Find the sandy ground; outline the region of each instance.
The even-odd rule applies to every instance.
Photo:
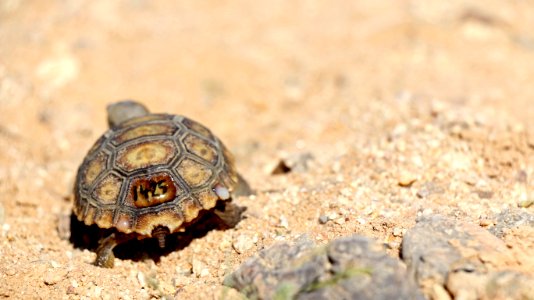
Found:
[[[8,0],[0,2],[0,297],[33,299],[138,299],[164,297],[209,299],[236,294],[220,286],[223,277],[256,252],[278,241],[291,240],[305,232],[321,243],[356,232],[389,244],[391,256],[397,256],[403,233],[414,225],[417,214],[431,211],[490,228],[495,224],[497,214],[508,209],[534,213],[534,54],[534,3],[527,1],[262,1],[190,1],[104,0],[34,1]],[[76,170],[91,145],[106,129],[105,105],[124,97],[142,100],[152,111],[184,114],[210,127],[235,154],[238,168],[258,192],[256,196],[238,198],[235,202],[248,207],[247,216],[235,229],[211,231],[180,249],[154,259],[117,258],[115,269],[93,267],[94,252],[60,238],[60,228],[71,211],[72,187]],[[534,275],[534,234],[532,227],[507,230],[503,238],[516,260],[495,265],[495,269],[511,269]],[[280,160],[300,161],[291,173],[276,175],[270,174]],[[317,219],[326,215],[330,221],[322,225]]]

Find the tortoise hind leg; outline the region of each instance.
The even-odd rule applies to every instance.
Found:
[[[113,233],[108,236],[104,237],[99,241],[99,245],[96,251],[97,256],[94,263],[97,266],[107,268],[113,268],[114,264],[114,260],[115,256],[114,257],[113,249],[119,244],[128,241],[133,237],[118,233]]]
[[[246,209],[246,207],[241,207],[229,201],[224,201],[226,202],[219,201],[214,211],[215,215],[227,226],[231,228],[235,227],[242,218],[242,214]],[[246,180],[237,172],[237,183],[235,188],[232,193],[231,197],[234,198],[242,196],[247,196],[254,195],[255,193]],[[222,198],[220,194],[219,197],[221,200],[225,200],[231,195],[224,195]]]
[[[113,248],[118,244],[114,233],[103,238],[99,241],[99,245],[96,251],[97,256],[94,263],[96,266],[108,268],[112,268],[114,264],[114,259]]]

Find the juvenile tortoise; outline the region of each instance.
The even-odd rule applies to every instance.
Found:
[[[232,155],[218,138],[206,127],[184,116],[167,114],[151,114],[142,104],[132,101],[122,101],[108,106],[108,121],[110,129],[101,136],[89,151],[78,170],[74,191],[75,197],[73,211],[79,221],[83,221],[87,225],[95,224],[100,228],[113,229],[111,234],[100,240],[95,265],[103,267],[113,267],[114,259],[113,249],[116,245],[132,239],[157,238],[160,247],[165,247],[165,238],[168,234],[183,231],[203,214],[209,211],[214,213],[229,226],[235,225],[239,220],[242,209],[231,205],[232,195],[250,193],[250,188],[236,171]]]

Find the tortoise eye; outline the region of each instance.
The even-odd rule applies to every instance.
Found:
[[[131,188],[131,193],[134,205],[139,208],[148,207],[156,205],[173,200],[176,196],[176,188],[172,179],[168,174],[158,174],[151,176],[142,178],[138,178],[132,181]]]

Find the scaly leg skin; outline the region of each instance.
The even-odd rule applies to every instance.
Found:
[[[236,205],[231,202],[226,202],[224,206],[220,208],[217,207],[214,211],[215,215],[216,215],[222,220],[224,224],[230,228],[231,228],[235,227],[242,217],[242,213],[246,210],[246,207],[241,207]]]
[[[108,124],[111,129],[118,126],[122,123],[130,119],[137,117],[148,115],[149,113],[148,109],[142,104],[132,100],[124,100],[108,105],[107,109],[108,115]]]
[[[102,238],[99,242],[99,246],[96,251],[97,256],[94,263],[97,266],[107,268],[112,268],[114,265],[114,258],[113,249],[118,243],[114,232],[112,234],[106,237]]]
[[[114,247],[120,244],[130,240],[135,236],[118,233],[113,233],[108,236],[103,238],[99,242],[99,246],[96,251],[97,256],[94,263],[97,266],[107,268],[113,268],[114,264],[114,259],[115,257],[113,251]]]

